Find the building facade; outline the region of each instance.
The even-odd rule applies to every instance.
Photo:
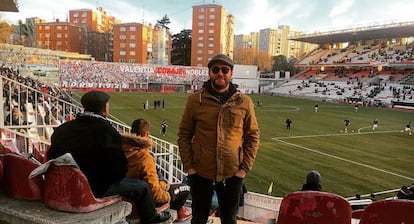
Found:
[[[82,27],[65,22],[60,22],[58,19],[54,22],[44,22],[36,24],[36,37],[37,47],[45,49],[60,51],[75,52],[83,54],[86,54],[85,44],[85,38],[86,30]]]
[[[102,7],[98,7],[96,11],[91,9],[77,9],[69,10],[69,19],[70,23],[77,25],[86,29],[86,36],[84,45],[87,53],[92,55],[96,60],[101,61],[113,61],[112,31],[112,27],[114,24],[121,23],[118,19],[108,14]]]
[[[252,32],[249,34],[245,34],[235,35],[234,59],[235,64],[251,65],[255,65],[258,51],[259,39],[258,40],[259,34],[258,32]]]
[[[143,64],[152,63],[153,54],[152,53],[152,30],[151,26],[146,25],[139,23],[125,23],[121,24],[115,24],[113,27],[113,61],[116,62],[136,63]]]
[[[191,61],[191,65],[201,67],[206,65],[211,57],[219,53],[225,54],[232,58],[233,58],[234,42],[234,22],[235,18],[230,14],[228,14],[223,6],[215,4],[208,4],[202,5],[193,6],[192,29]]]

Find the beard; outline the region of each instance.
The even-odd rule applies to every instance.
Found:
[[[227,89],[229,85],[229,81],[223,78],[218,78],[220,79],[215,79],[211,82],[214,89],[219,90],[223,90]]]

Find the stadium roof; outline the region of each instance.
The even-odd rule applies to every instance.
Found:
[[[0,11],[16,12],[20,11],[18,9],[18,5],[17,0],[0,0]]]
[[[349,42],[354,42],[363,40],[386,39],[398,38],[407,37],[414,37],[414,21],[410,22],[404,22],[381,25],[353,28],[333,31],[323,32],[319,32],[297,36],[288,39],[292,40],[316,44],[342,43]]]

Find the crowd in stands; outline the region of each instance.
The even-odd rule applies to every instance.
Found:
[[[120,83],[127,88],[138,83],[144,84],[151,83],[178,84],[196,85],[201,86],[202,82],[207,79],[207,73],[203,69],[191,67],[179,66],[163,66],[162,69],[166,68],[172,71],[178,71],[176,72],[164,72],[159,66],[151,65],[144,65],[136,64],[132,65],[124,63],[89,61],[60,61],[59,68],[60,79],[62,87],[78,87],[82,83],[90,83],[94,84],[101,83]],[[198,74],[193,72],[195,70],[201,71]]]
[[[27,76],[21,75],[18,71],[10,67],[4,65],[0,67],[1,77],[3,81],[3,112],[5,125],[13,126],[18,125],[49,125],[47,124],[57,125],[71,118],[68,116],[77,114],[77,106],[69,107],[67,103],[71,103],[69,96],[58,88],[54,86],[46,85],[40,81]]]
[[[318,49],[303,59],[298,63],[299,65],[336,64],[367,64],[376,63],[385,64],[389,63],[393,64],[408,63],[414,63],[414,45],[412,42],[411,44],[401,45],[394,45],[388,46],[385,44],[377,44],[354,46],[356,45],[351,45],[345,48],[341,49],[334,48],[330,49]]]

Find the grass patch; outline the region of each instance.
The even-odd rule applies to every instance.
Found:
[[[249,191],[261,193],[267,193],[269,183],[274,182],[272,196],[281,196],[301,188],[308,170],[316,169],[321,173],[323,190],[331,192],[348,197],[353,196],[357,193],[366,194],[399,188],[403,185],[410,185],[414,179],[412,172],[414,168],[414,152],[413,148],[414,137],[401,132],[408,121],[414,120],[414,113],[410,111],[402,111],[383,108],[361,107],[355,113],[353,105],[341,105],[336,103],[318,102],[319,108],[318,112],[313,112],[315,101],[283,97],[256,95],[251,95],[254,102],[260,101],[262,107],[256,107],[256,113],[261,131],[261,144],[253,170],[247,175],[245,182]],[[145,118],[151,122],[151,135],[176,143],[179,124],[184,107],[187,94],[135,93],[117,92],[111,94],[110,106],[111,118],[121,121],[128,125],[136,118]],[[153,109],[153,100],[165,100],[165,110],[159,109]],[[166,136],[160,135],[161,123],[164,118],[168,121],[168,125]],[[347,134],[343,133],[344,127],[343,120],[347,116],[351,119],[351,124]],[[286,131],[285,126],[286,117],[291,117],[293,121],[291,131]],[[372,122],[375,118],[379,118],[379,126],[377,130],[371,131]],[[144,111],[142,105],[149,100],[149,110]],[[75,92],[75,98],[79,99],[81,92]]]

